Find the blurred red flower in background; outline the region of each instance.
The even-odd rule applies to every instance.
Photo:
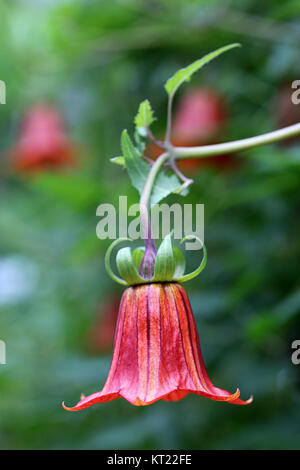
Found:
[[[223,98],[214,91],[204,88],[196,88],[185,93],[181,98],[178,104],[174,115],[171,138],[172,144],[175,146],[189,147],[216,143],[220,137],[227,119],[227,110]],[[237,160],[231,155],[222,155],[213,157],[197,159],[188,159],[177,163],[184,170],[192,170],[202,166],[233,167]],[[156,159],[163,151],[157,146],[152,144],[147,147],[147,155]]]
[[[126,289],[121,300],[112,361],[107,380],[101,392],[97,392],[87,397],[82,396],[78,404],[71,409],[62,404],[66,410],[78,411],[97,403],[103,403],[122,397],[134,405],[149,405],[160,399],[167,401],[178,401],[191,392],[214,400],[243,405],[251,403],[252,398],[245,402],[239,398],[239,390],[232,394],[213,385],[208,377],[202,357],[196,326],[190,304],[185,290],[178,283],[153,283],[144,285],[130,287]]]
[[[219,136],[222,129],[227,118],[227,112],[225,104],[222,98],[216,92],[205,89],[198,88],[187,92],[182,97],[178,104],[174,118],[173,127],[174,138],[195,145],[195,142],[204,141],[209,141],[213,140]]]
[[[95,325],[93,326],[91,331],[88,335],[88,344],[94,351],[98,352],[103,353],[111,349],[113,346],[115,331],[118,316],[119,304],[119,298],[112,296],[101,308],[101,312],[98,312]]]
[[[54,168],[56,169],[68,166],[72,166],[76,165],[75,148],[67,133],[62,115],[58,109],[47,104],[37,104],[29,108],[24,117],[21,123],[19,135],[16,144],[11,152],[15,169],[24,172],[32,172],[40,170]]]

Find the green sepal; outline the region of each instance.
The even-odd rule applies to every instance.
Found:
[[[207,258],[207,251],[205,246],[202,242],[197,236],[193,235],[188,235],[182,239],[180,243],[182,243],[187,240],[195,239],[201,243],[203,248],[203,257],[199,267],[192,272],[188,274],[181,276],[175,277],[175,275],[173,281],[180,282],[185,282],[199,275],[205,267],[206,266]]]
[[[174,246],[173,249],[173,253],[175,261],[175,269],[173,278],[176,278],[183,275],[185,271],[185,260],[184,255],[180,249],[178,247]]]
[[[146,247],[139,247],[132,251],[132,258],[135,266],[137,270],[139,270],[143,256],[144,256],[145,248]]]
[[[131,248],[129,247],[124,247],[119,250],[116,257],[116,263],[120,274],[122,278],[126,281],[128,285],[132,285],[144,283],[145,281],[139,274],[134,263],[132,255]]]
[[[172,239],[173,231],[165,237],[161,243],[156,256],[154,270],[154,275],[152,279],[145,279],[139,274],[139,270],[145,249],[144,247],[139,247],[132,251],[130,247],[121,248],[118,252],[116,258],[116,262],[120,277],[114,274],[110,266],[110,258],[111,252],[115,246],[124,241],[133,241],[128,238],[121,238],[114,241],[109,247],[105,255],[105,264],[107,272],[113,280],[122,285],[126,286],[143,284],[155,282],[185,282],[197,276],[205,267],[207,260],[207,252],[205,246],[197,236],[193,235],[189,235],[182,239],[180,244],[187,240],[196,239],[203,245],[203,257],[199,267],[189,274],[184,275],[185,269],[185,260],[182,251],[178,248],[172,246]]]
[[[156,256],[153,281],[158,282],[165,282],[172,281],[174,276],[175,268],[175,261],[172,244],[171,238],[172,232],[166,236],[161,243]]]

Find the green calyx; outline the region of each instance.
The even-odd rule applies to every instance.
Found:
[[[128,238],[121,238],[114,241],[107,250],[105,257],[105,266],[108,273],[113,280],[122,285],[127,286],[159,282],[185,282],[197,276],[205,267],[207,260],[207,252],[205,246],[197,236],[189,235],[182,239],[180,243],[195,239],[202,244],[203,252],[203,257],[201,262],[197,269],[190,273],[185,274],[185,260],[183,252],[177,247],[172,245],[172,232],[163,239],[156,254],[154,269],[154,276],[150,279],[144,279],[139,273],[141,262],[144,255],[145,247],[140,247],[133,250],[127,246],[118,250],[116,257],[116,263],[119,274],[119,276],[112,271],[110,264],[111,251],[118,245],[123,242],[132,240]]]

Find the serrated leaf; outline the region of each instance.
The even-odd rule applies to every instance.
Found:
[[[150,169],[149,165],[141,159],[141,155],[134,146],[126,130],[124,130],[121,137],[121,147],[124,155],[126,166],[128,170],[130,178],[134,187],[140,192],[141,192],[144,186],[148,173]]]
[[[134,187],[141,193],[144,187],[150,168],[149,164],[142,160],[141,155],[134,146],[126,130],[124,130],[121,137],[121,145],[124,156],[127,169],[131,180]],[[150,204],[157,204],[159,201],[175,191],[180,187],[180,182],[175,174],[168,175],[162,170],[157,177],[153,186],[151,195]]]
[[[122,156],[118,156],[116,157],[110,158],[110,160],[111,162],[121,166],[125,168],[126,168],[125,158]]]
[[[145,136],[145,129],[149,127],[152,123],[154,120],[153,113],[149,100],[147,100],[147,99],[140,103],[139,107],[138,112],[135,118],[135,124],[138,130],[141,129],[141,135]]]
[[[206,55],[202,58],[197,60],[188,66],[177,71],[165,84],[165,88],[169,96],[174,94],[181,84],[187,81],[189,81],[192,75],[206,64],[221,54],[231,49],[236,47],[240,47],[241,44],[235,43],[223,47],[216,50]]]
[[[154,184],[151,196],[151,204],[156,204],[170,194],[175,193],[177,189],[181,186],[181,184],[178,178],[175,174],[167,174],[162,170],[158,175]]]

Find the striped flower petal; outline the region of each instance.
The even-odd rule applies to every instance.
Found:
[[[239,388],[234,394],[213,385],[207,374],[203,360],[197,331],[191,307],[186,293],[182,286],[176,283],[154,283],[130,287],[125,290],[121,302],[115,340],[114,352],[110,369],[106,382],[102,390],[82,399],[72,409],[63,405],[65,409],[75,411],[86,408],[94,404],[107,402],[122,397],[134,405],[141,406],[151,404],[160,399],[167,401],[177,401],[183,398],[189,393],[197,394],[214,400],[243,405],[251,403],[252,398],[246,401],[239,398],[240,394]]]

